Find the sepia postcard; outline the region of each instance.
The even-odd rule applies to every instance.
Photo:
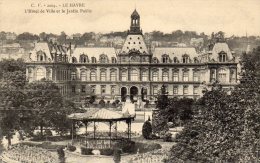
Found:
[[[0,163],[148,163],[182,163],[211,162],[217,163],[260,162],[260,15],[260,0],[83,0],[0,0]]]

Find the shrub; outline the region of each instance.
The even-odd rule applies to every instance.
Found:
[[[170,132],[166,132],[163,136],[164,137],[162,137],[164,142],[171,142],[172,140],[172,134]]]
[[[134,153],[136,152],[135,143],[135,142],[127,140],[121,140],[117,141],[117,142],[114,147],[114,150],[118,149],[122,149],[122,152],[125,153]]]
[[[52,136],[52,133],[50,129],[46,129],[44,132],[44,135],[47,136]]]
[[[152,126],[150,122],[151,121],[147,121],[145,122],[144,123],[142,129],[142,134],[145,139],[150,139],[151,138],[152,130]]]
[[[100,154],[103,155],[109,156],[113,155],[114,150],[109,148],[105,148],[107,149],[100,149]]]
[[[92,151],[93,149],[82,147],[81,148],[81,154],[84,155],[93,155]]]
[[[135,148],[136,148],[136,152],[139,148],[139,153],[144,153],[158,149],[160,149],[163,147],[159,144],[155,143],[150,144],[146,143],[141,143],[137,142]]]
[[[76,149],[76,147],[72,145],[68,145],[68,150],[72,152],[74,152]]]

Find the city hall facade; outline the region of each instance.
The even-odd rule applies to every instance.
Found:
[[[232,51],[229,48],[227,44],[223,41],[216,42],[211,50],[203,53],[197,53],[194,47],[157,47],[153,49],[147,47],[140,26],[140,16],[135,9],[131,16],[131,22],[130,29],[120,52],[111,47],[79,47],[73,48],[69,46],[39,42],[35,44],[35,48],[29,53],[29,58],[26,62],[26,70],[27,80],[30,82],[43,79],[50,80],[58,84],[62,94],[68,97],[72,97],[78,94],[85,95],[94,94],[99,98],[111,101],[118,99],[124,101],[127,96],[132,100],[140,99],[153,101],[159,92],[162,85],[165,85],[169,96],[196,98],[202,96],[202,91],[211,87],[213,82],[218,81],[222,85],[224,89],[229,89],[233,87],[237,84],[237,62]]]

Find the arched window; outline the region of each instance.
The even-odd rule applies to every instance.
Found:
[[[165,63],[169,63],[169,56],[165,54],[162,56],[162,62]]]
[[[152,77],[153,81],[158,81],[159,75],[158,76],[158,71],[154,70],[152,74]]]
[[[227,54],[226,53],[222,51],[222,52],[219,53],[219,62],[226,62],[227,58]]]
[[[142,73],[142,81],[148,81],[148,71],[146,70],[145,69]]]
[[[164,70],[162,74],[162,80],[164,81],[168,81],[169,79],[169,75],[167,70]]]
[[[37,53],[37,61],[46,61],[46,54],[44,52],[40,51],[38,52]]]
[[[182,59],[183,63],[188,63],[189,61],[189,57],[186,53],[185,55],[183,55]]]
[[[133,69],[133,71],[132,69],[130,75],[131,81],[138,81],[138,74],[137,70]]]
[[[96,72],[95,71],[91,71],[90,74],[90,80],[92,81],[96,81]]]
[[[111,70],[110,75],[110,80],[112,81],[116,81],[116,70]]]
[[[45,78],[44,71],[44,69],[42,68],[38,68],[36,72],[36,80],[40,80],[44,78]]]
[[[76,57],[72,57],[72,63],[77,63],[77,61]]]
[[[92,63],[96,63],[96,58],[94,57],[91,58]]]
[[[73,71],[71,73],[71,80],[76,80],[76,73],[77,72]]]
[[[179,72],[180,71],[177,70],[173,71],[173,81],[179,81]]]
[[[178,63],[179,62],[177,57],[173,57],[175,58],[173,59],[174,63]]]
[[[125,70],[124,69],[121,73],[121,80],[123,81],[127,81],[127,71]]]
[[[183,81],[189,81],[189,71],[185,70],[183,72]]]
[[[227,74],[225,69],[220,69],[218,72],[218,81],[222,83],[225,83],[227,78]]]
[[[86,81],[87,79],[86,71],[84,70],[82,70],[80,75],[81,79],[81,81]]]
[[[193,73],[193,81],[194,81],[198,82],[199,80],[199,72],[196,70],[194,70]]]
[[[51,73],[51,69],[49,67],[46,71],[46,80],[52,80]]]
[[[101,70],[100,75],[100,80],[102,81],[106,81],[106,71],[105,70]]]

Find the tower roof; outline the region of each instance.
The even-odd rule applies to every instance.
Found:
[[[140,16],[136,10],[136,8],[131,15],[131,17],[138,17],[139,19]]]

